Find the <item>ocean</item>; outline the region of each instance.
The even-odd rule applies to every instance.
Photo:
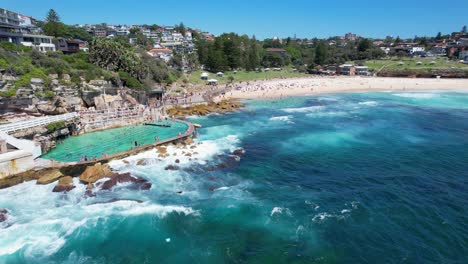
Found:
[[[229,114],[189,118],[202,126],[193,146],[185,149],[168,146],[169,157],[159,161],[157,150],[152,150],[111,164],[114,170],[148,179],[153,185],[150,191],[140,191],[121,183],[110,191],[96,191],[96,197],[85,197],[85,186],[75,181],[77,188],[66,194],[51,193],[55,184],[42,186],[29,182],[0,191],[0,207],[9,210],[8,220],[0,224],[0,263],[466,263],[468,252],[468,92],[425,91],[333,94],[272,100],[247,100],[245,109]],[[169,165],[177,165],[177,169],[165,170]],[[142,158],[146,161],[143,165],[136,165]]]

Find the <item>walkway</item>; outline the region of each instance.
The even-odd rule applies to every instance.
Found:
[[[28,120],[20,121],[3,125],[0,125],[0,131],[8,134],[22,130],[46,125],[57,122],[71,120],[79,117],[78,113],[74,112],[73,113],[69,113],[61,115],[49,116],[33,118]]]

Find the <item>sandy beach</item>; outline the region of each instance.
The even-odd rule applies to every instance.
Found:
[[[231,91],[226,93],[222,98],[236,98],[240,99],[261,98],[279,98],[293,96],[299,96],[329,93],[348,92],[390,91],[413,90],[453,90],[468,89],[468,79],[464,79],[408,78],[361,77],[355,77],[335,76],[333,77],[317,77],[289,79],[281,79],[236,83]]]

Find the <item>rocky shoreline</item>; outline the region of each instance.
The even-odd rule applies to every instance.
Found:
[[[113,160],[122,159],[141,152],[156,148],[159,153],[158,159],[164,159],[169,155],[166,151],[167,146],[150,144],[140,147],[124,153],[120,153],[100,160],[81,163],[62,164],[57,167],[32,170],[0,179],[0,189],[7,188],[24,182],[36,180],[37,184],[48,184],[57,183],[53,190],[55,192],[67,192],[74,189],[73,178],[79,177],[80,182],[87,185],[88,195],[92,195],[92,190],[96,187],[107,189],[111,188],[118,183],[132,183],[136,189],[146,190],[151,188],[151,183],[143,179],[131,175],[114,173],[107,164]],[[244,106],[233,99],[220,101],[216,103],[212,102],[205,104],[196,105],[184,108],[182,107],[174,107],[167,110],[168,115],[180,117],[195,115],[205,115],[213,113],[227,113],[239,109]],[[172,144],[180,148],[187,148],[187,146],[193,144],[193,139],[188,135],[175,140],[171,140],[162,144]],[[177,161],[176,164],[166,167],[165,170],[178,170]],[[96,185],[96,182],[105,178],[108,179],[104,182]],[[238,150],[232,155],[241,155],[242,151]],[[136,165],[144,165],[146,161],[142,160]],[[188,151],[183,155],[190,157],[191,153]],[[225,165],[220,165],[219,168],[225,167]],[[207,168],[208,171],[216,168]],[[70,133],[65,133],[64,136],[68,135]]]
[[[201,116],[210,114],[215,113],[227,113],[232,112],[239,109],[243,107],[237,100],[231,99],[226,99],[228,100],[223,100],[219,102],[211,102],[204,104],[200,104],[187,107],[182,107],[178,106],[168,109],[167,112],[168,115],[177,117],[184,116],[190,116],[197,115]]]

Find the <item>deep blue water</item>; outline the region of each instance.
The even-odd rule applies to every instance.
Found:
[[[168,150],[179,154],[160,161],[155,158],[158,153],[150,152],[128,159],[130,165],[117,160],[112,164],[114,169],[150,179],[154,187],[148,192],[130,190],[122,185],[110,192],[103,192],[92,198],[83,198],[84,186],[79,186],[67,195],[51,194],[52,186],[36,186],[30,182],[0,192],[0,208],[11,209],[10,227],[0,227],[0,263],[307,263],[467,263],[468,249],[468,93],[421,92],[417,93],[370,93],[327,95],[246,102],[246,108],[236,113],[192,118],[194,122],[202,124],[193,156],[189,158],[173,147]],[[122,199],[140,199],[144,203],[124,201],[108,204],[92,204],[114,197]],[[180,171],[164,171],[166,164],[173,164],[176,158],[180,159]],[[234,160],[231,152],[241,148],[246,152],[239,160]],[[152,159],[147,165],[139,166],[135,162],[142,158]]]

